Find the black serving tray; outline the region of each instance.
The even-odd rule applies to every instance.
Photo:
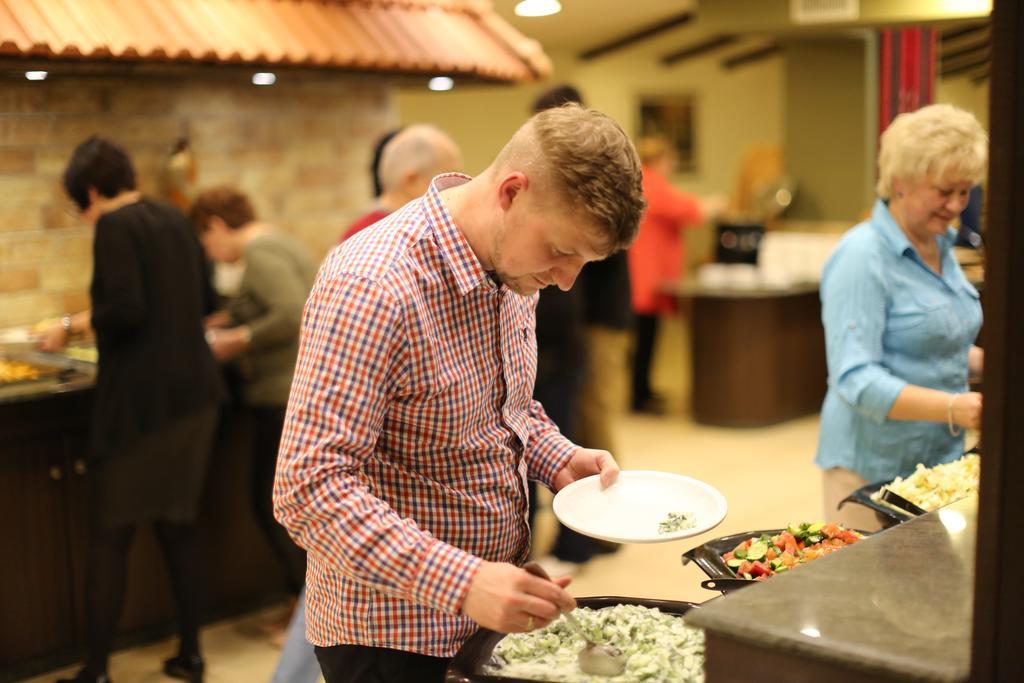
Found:
[[[749,531],[725,536],[709,541],[682,554],[680,562],[684,565],[693,562],[704,571],[710,579],[733,579],[737,580],[723,582],[721,586],[709,589],[725,593],[737,590],[746,585],[752,585],[761,582],[756,580],[738,577],[722,558],[722,555],[734,549],[740,542],[752,537],[757,538],[763,535],[774,536],[786,529],[774,529]],[[855,530],[864,537],[869,537],[871,533]],[[735,583],[742,580],[743,584]]]
[[[898,509],[892,506],[873,500],[871,496],[893,481],[888,480],[864,485],[839,502],[840,508],[847,503],[853,503],[865,506],[875,511],[877,517],[883,528],[889,528],[897,525],[919,516],[905,510]],[[976,453],[980,454],[980,444],[976,444],[973,448],[966,450],[962,456]]]
[[[753,579],[747,580],[737,576],[722,558],[722,555],[734,549],[740,542],[752,537],[759,537],[763,535],[773,536],[782,532],[783,528],[774,529],[749,531],[730,535],[711,540],[682,554],[681,561],[684,566],[692,561],[705,572],[710,579],[738,579],[747,581],[751,584],[756,583]],[[731,586],[727,588],[723,586],[721,592],[725,593],[737,589]]]
[[[506,635],[486,629],[479,629],[463,646],[449,664],[444,683],[538,683],[537,679],[526,679],[496,676],[484,672],[484,666],[490,661],[493,649]],[[638,605],[650,608],[657,608],[663,613],[682,616],[697,605],[689,602],[610,596],[577,598],[577,606],[598,609],[623,604]]]
[[[906,511],[898,509],[886,504],[874,500],[870,497],[892,481],[890,480],[868,484],[858,489],[838,503],[839,508],[848,503],[855,503],[872,509],[881,524],[882,528],[889,528],[910,520],[917,516]]]

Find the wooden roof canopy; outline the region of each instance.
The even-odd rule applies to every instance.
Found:
[[[496,13],[489,0],[0,0],[0,57],[24,57],[65,61],[114,61],[310,67],[378,72],[464,75],[498,81],[534,80],[550,74],[552,64],[537,42],[522,35]]]

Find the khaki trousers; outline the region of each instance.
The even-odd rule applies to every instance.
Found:
[[[859,504],[848,503],[838,510],[838,503],[851,493],[868,483],[854,472],[846,468],[834,467],[823,472],[825,513],[824,522],[836,522],[848,528],[864,531],[877,531],[882,527],[874,511]]]
[[[577,425],[579,442],[584,447],[608,450],[615,455],[614,423],[624,411],[628,399],[630,374],[629,359],[630,331],[593,325],[586,327],[587,372],[578,403]]]

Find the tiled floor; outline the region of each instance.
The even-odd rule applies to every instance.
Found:
[[[784,526],[789,522],[821,518],[821,479],[812,462],[817,434],[816,415],[764,429],[733,430],[697,426],[684,416],[688,381],[684,364],[686,338],[679,324],[669,324],[659,343],[656,378],[657,386],[670,400],[671,414],[665,417],[624,416],[617,432],[622,444],[617,456],[625,468],[662,470],[681,473],[712,483],[726,496],[730,507],[724,523],[705,536],[672,543],[627,546],[614,555],[602,556],[585,566],[568,590],[577,596],[613,595],[649,597],[700,602],[716,595],[699,587],[704,576],[696,566],[681,567],[679,554],[709,538],[746,530]],[[269,679],[279,651],[255,633],[257,626],[276,616],[274,610],[206,628],[203,636],[211,683],[258,683]],[[173,653],[174,643],[166,641],[115,654],[110,666],[115,683],[148,683],[166,680],[159,672],[160,661]],[[538,524],[538,543],[550,543],[554,519],[547,513]],[[58,672],[33,679],[33,683],[53,680]]]

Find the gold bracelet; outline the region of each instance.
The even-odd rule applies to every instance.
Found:
[[[958,426],[954,426],[952,414],[953,404],[954,401],[961,393],[955,393],[950,396],[947,406],[947,425],[948,431],[951,436],[956,437],[960,435],[963,431]]]

